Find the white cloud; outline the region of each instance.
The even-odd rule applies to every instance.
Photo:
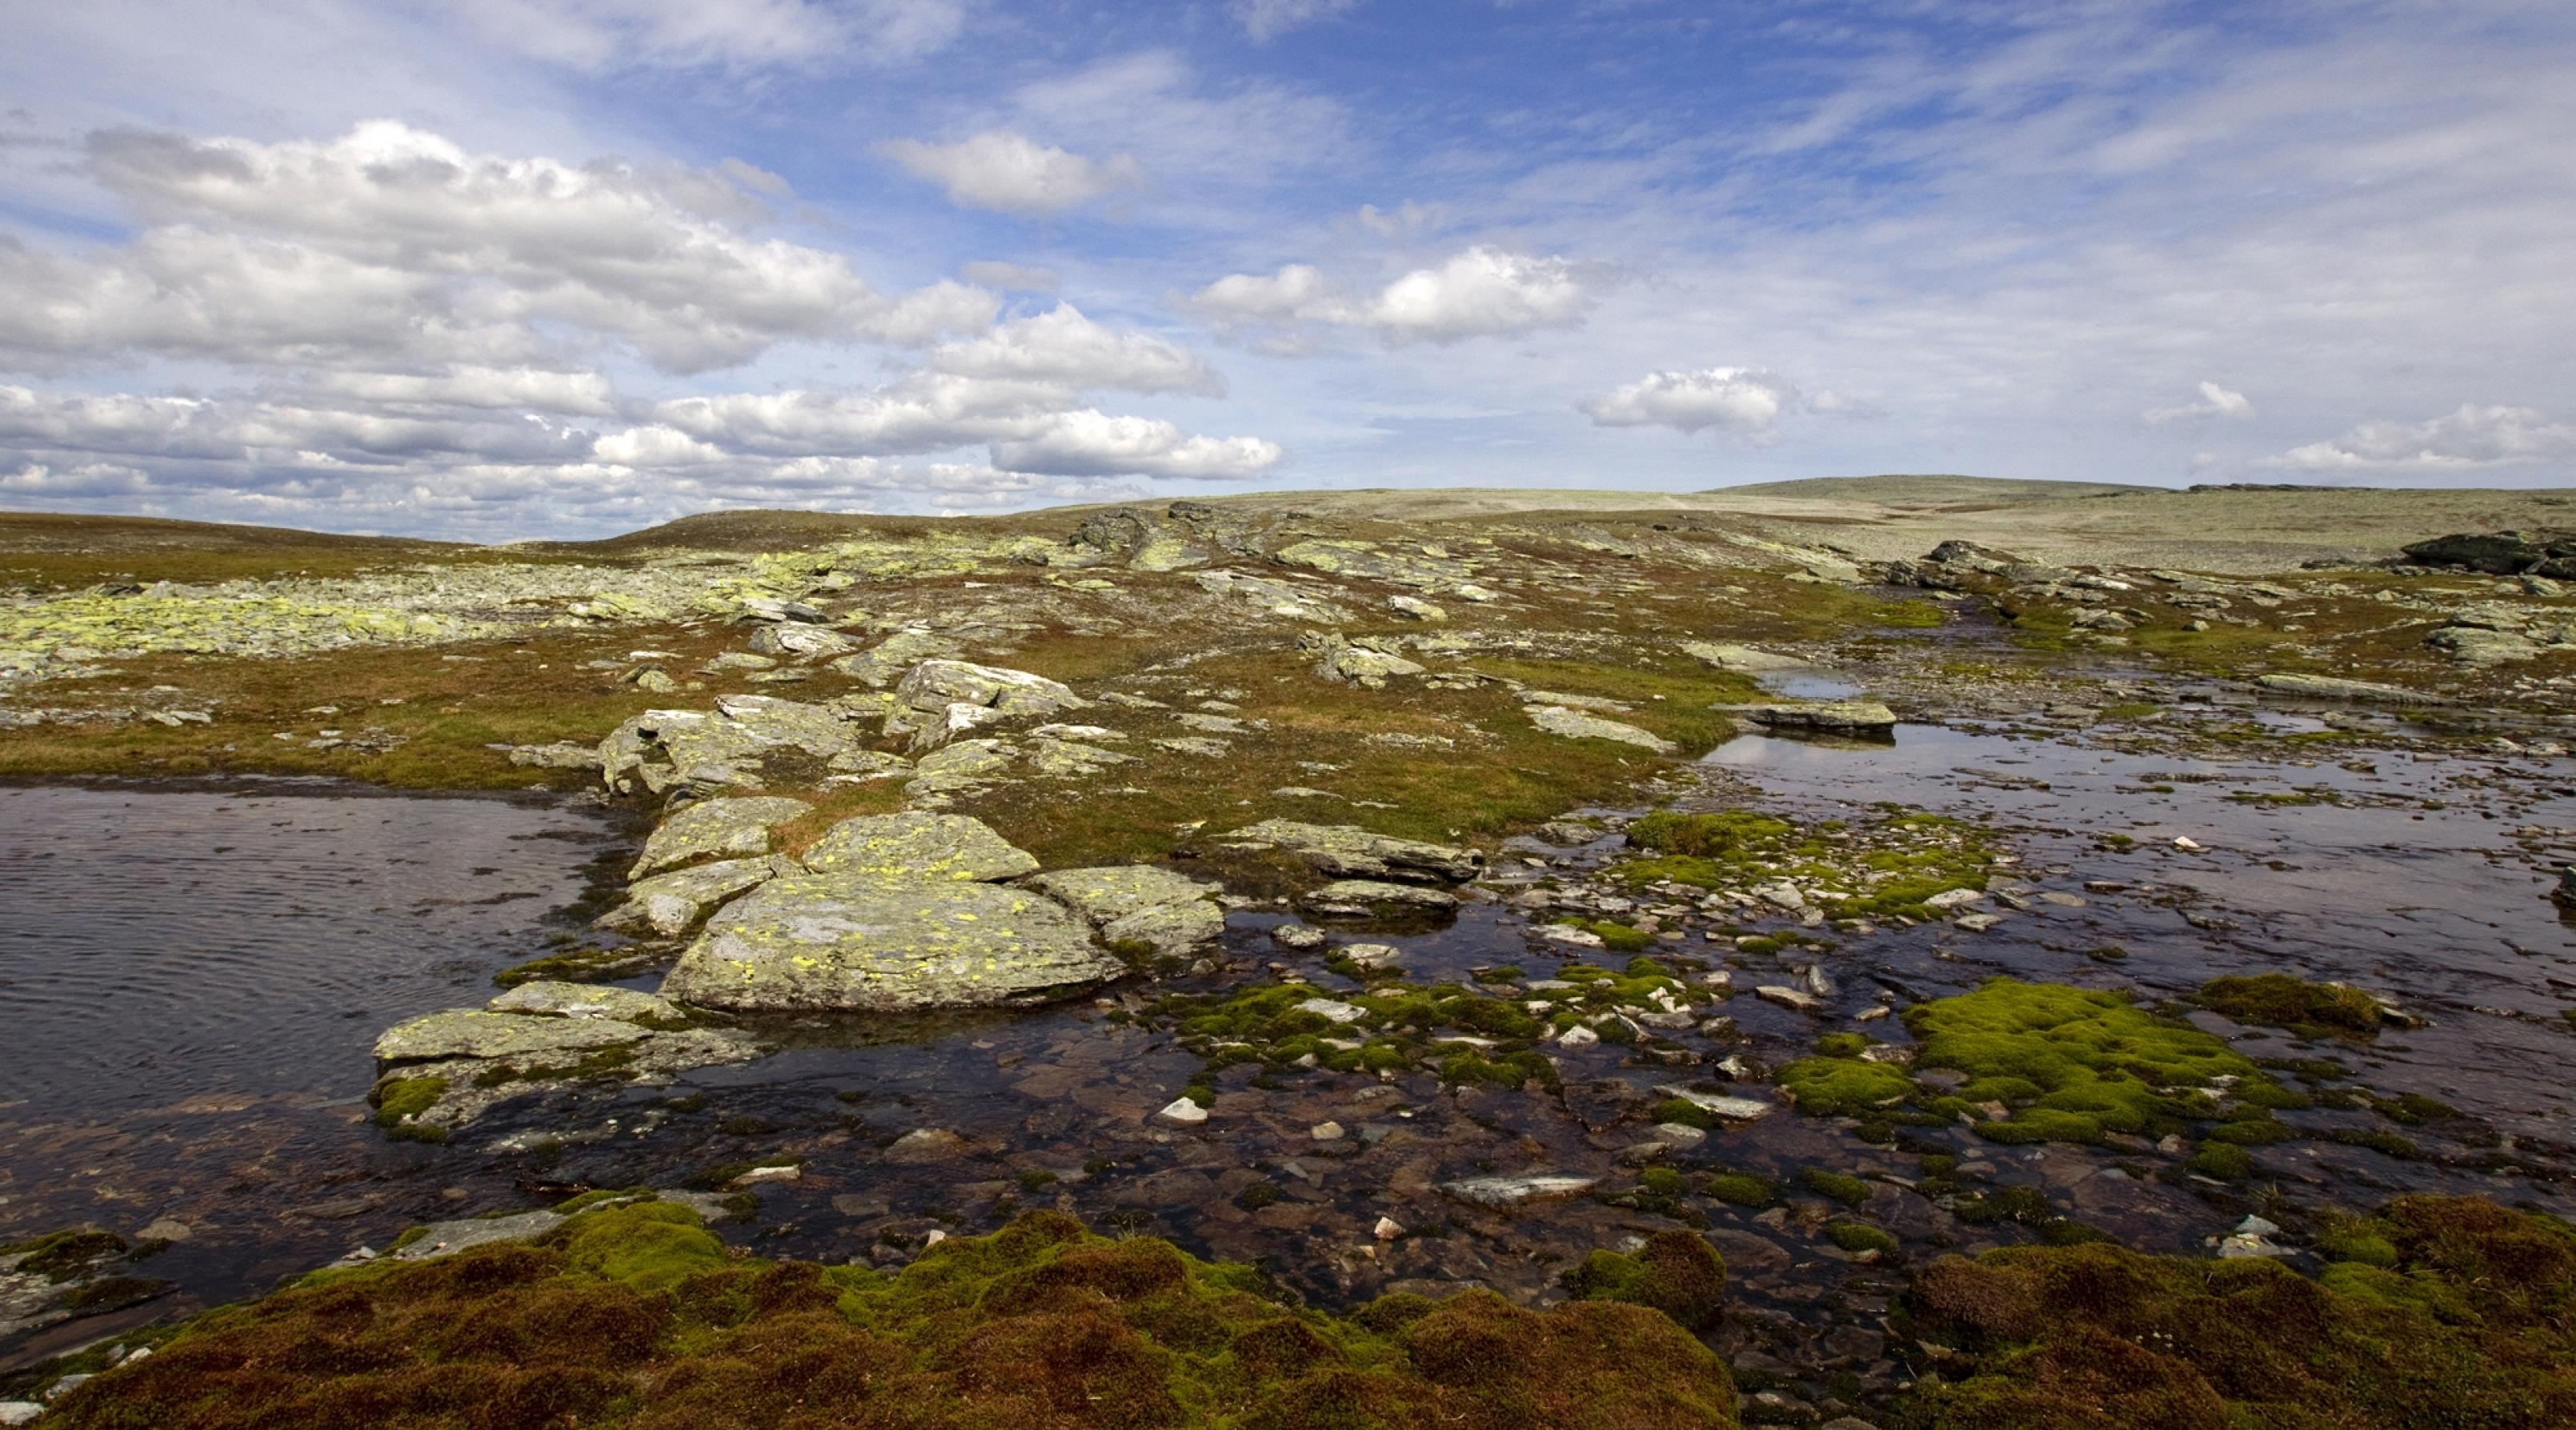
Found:
[[[1563,257],[1527,255],[1481,245],[1466,249],[1438,265],[1406,272],[1373,294],[1354,296],[1337,290],[1312,266],[1292,263],[1269,275],[1233,274],[1215,281],[1191,296],[1187,306],[1227,327],[1298,320],[1370,329],[1394,345],[1420,340],[1435,343],[1579,323],[1595,299],[1577,265]]]
[[[1265,42],[1279,34],[1323,20],[1355,8],[1361,0],[1235,0],[1231,11],[1255,41]]]
[[[2365,422],[2337,438],[2310,443],[2255,463],[2266,469],[2319,472],[2372,470],[2428,472],[2458,471],[2553,462],[2576,463],[2576,424],[2559,423],[2530,408],[2469,404],[2449,414],[2418,423],[2377,420]]]
[[[1021,215],[1053,214],[1142,182],[1141,172],[1132,159],[1122,155],[1103,162],[1038,142],[1016,132],[995,130],[943,145],[908,139],[885,142],[878,149],[909,172],[941,185],[953,203]]]
[[[540,60],[589,71],[648,68],[779,66],[813,70],[843,59],[897,64],[933,53],[955,40],[967,16],[965,0],[720,0],[461,0],[459,10],[491,39]]]
[[[1112,389],[1146,393],[1184,391],[1223,395],[1223,382],[1200,359],[1179,347],[1146,334],[1110,329],[1093,321],[1069,304],[1060,304],[1052,311],[1007,322],[983,337],[938,348],[930,356],[930,365],[941,371],[966,376],[1054,383],[1073,389]]]
[[[1784,410],[1806,405],[1794,387],[1774,374],[1751,368],[1720,367],[1696,371],[1658,371],[1579,405],[1597,426],[1661,425],[1690,434],[1714,427],[1767,436]],[[1848,405],[1836,397],[1826,404],[1830,411]]]
[[[2250,419],[2254,414],[2253,403],[2243,394],[2226,388],[2212,381],[2204,380],[2198,384],[2199,400],[2191,403],[2151,410],[2143,414],[2143,420],[2153,425],[2185,420],[2207,418]]]
[[[994,443],[995,463],[1010,469],[1069,476],[1128,474],[1203,480],[1244,480],[1260,475],[1283,455],[1277,444],[1253,437],[1217,438],[1185,435],[1170,422],[1134,416],[1112,416],[1087,410],[1057,414],[1035,436]]]
[[[437,373],[332,372],[319,375],[312,384],[316,393],[381,407],[456,407],[530,410],[591,416],[608,415],[616,409],[608,381],[597,372],[459,366]]]

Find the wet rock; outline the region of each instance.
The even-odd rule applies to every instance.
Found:
[[[1455,909],[1460,901],[1456,896],[1437,889],[1372,880],[1336,880],[1300,896],[1299,905],[1309,913],[1326,916],[1356,918],[1408,913],[1435,913]]]
[[[812,810],[813,806],[804,801],[785,797],[738,797],[703,800],[682,807],[657,826],[627,877],[637,880],[691,861],[718,856],[760,856],[770,852],[774,829]]]
[[[1297,1010],[1317,1014],[1336,1024],[1345,1025],[1358,1022],[1366,1016],[1366,1010],[1352,1004],[1330,999],[1317,997],[1304,1000],[1296,1005]]]
[[[973,1145],[961,1134],[947,1128],[918,1128],[906,1133],[887,1146],[883,1155],[888,1162],[898,1165],[927,1165],[955,1160],[970,1151]]]
[[[973,854],[938,875],[889,875],[864,865],[883,857],[880,852],[855,855],[852,868],[777,878],[716,914],[664,980],[663,994],[680,1002],[735,1011],[902,1011],[926,1008],[1029,1005],[1071,994],[1121,975],[1125,967],[1096,945],[1066,908],[1036,893],[973,881]]]
[[[1865,700],[1848,700],[1806,704],[1776,704],[1745,707],[1741,713],[1758,724],[1774,729],[1811,730],[1841,733],[1881,733],[1892,730],[1898,722],[1894,713],[1883,703]]]
[[[1638,727],[1588,714],[1560,705],[1535,705],[1524,707],[1534,726],[1544,732],[1570,738],[1590,738],[1611,740],[1668,755],[1677,752],[1678,746]]]
[[[1498,1209],[1577,1195],[1599,1184],[1597,1178],[1569,1175],[1543,1174],[1528,1176],[1497,1176],[1472,1178],[1439,1184],[1441,1191],[1457,1199],[1481,1206]]]
[[[1757,997],[1780,1006],[1804,1013],[1821,1013],[1825,1006],[1822,999],[1805,991],[1781,985],[1764,985],[1754,990]]]
[[[1657,1089],[1662,1095],[1683,1100],[1716,1117],[1731,1121],[1750,1121],[1766,1116],[1777,1109],[1775,1105],[1761,1100],[1723,1094],[1700,1092],[1677,1085],[1666,1084]]]
[[[989,881],[1015,878],[1036,871],[1036,858],[1008,843],[981,821],[967,816],[915,811],[888,815],[858,816],[834,825],[807,849],[802,862],[814,873],[888,880],[941,881]]]
[[[2257,677],[2256,684],[2266,690],[2301,698],[2367,704],[2410,706],[2445,705],[2451,703],[2446,696],[2378,682],[2294,673],[2273,673]]]
[[[1388,678],[1421,675],[1425,667],[1397,653],[1399,647],[1390,639],[1379,637],[1346,638],[1337,632],[1304,634],[1298,640],[1298,650],[1315,658],[1314,673],[1321,677],[1353,683],[1372,689],[1383,688]]]
[[[1167,1121],[1184,1125],[1194,1125],[1206,1122],[1209,1112],[1191,1098],[1184,1096],[1175,1100],[1158,1110],[1156,1116]]]
[[[685,868],[639,880],[628,886],[626,901],[594,922],[597,927],[632,933],[675,937],[695,926],[705,915],[728,900],[796,866],[791,859],[774,855],[765,857],[727,860]]]
[[[1353,825],[1328,826],[1271,818],[1235,831],[1226,838],[1234,844],[1273,847],[1293,854],[1329,874],[1353,878],[1462,883],[1475,878],[1484,868],[1484,855],[1472,849],[1379,835]]]
[[[1271,939],[1283,947],[1298,950],[1310,950],[1324,947],[1329,941],[1329,936],[1322,931],[1302,924],[1289,923],[1276,926],[1269,931]]]

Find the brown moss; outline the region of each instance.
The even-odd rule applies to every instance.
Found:
[[[481,1247],[444,1260],[326,1273],[258,1302],[204,1315],[147,1358],[115,1369],[65,1398],[53,1422],[73,1427],[434,1426],[481,1427],[628,1426],[667,1430],[767,1427],[1147,1427],[1218,1424],[1252,1427],[1732,1427],[1734,1394],[1719,1360],[1665,1316],[1636,1306],[1585,1303],[1532,1313],[1479,1290],[1445,1302],[1391,1296],[1351,1319],[1328,1318],[1266,1299],[1251,1269],[1200,1262],[1157,1240],[1103,1241],[1059,1213],[1032,1213],[992,1236],[943,1241],[898,1275],[737,1258],[677,1206],[646,1202],[581,1212],[534,1244]],[[1640,1260],[1695,1295],[1715,1261],[1705,1248],[1651,1247]]]
[[[2463,1425],[2505,1430],[2576,1424],[2576,1228],[2469,1198],[2401,1198],[2339,1244],[2369,1247],[2370,1262],[2338,1263],[2318,1282],[2262,1258],[2231,1261],[2145,1256],[2103,1244],[2002,1250],[1974,1259],[1944,1258],[1919,1271],[1905,1302],[1910,1331],[1961,1352],[1969,1369],[1913,1398],[1912,1421],[1931,1430],[2013,1430],[2044,1426],[2233,1427],[2262,1425],[2374,1430]]]

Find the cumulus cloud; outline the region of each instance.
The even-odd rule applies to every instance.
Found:
[[[1078,476],[1128,473],[1202,480],[1239,480],[1255,477],[1279,461],[1283,451],[1274,443],[1254,437],[1216,438],[1185,435],[1170,422],[1134,416],[1112,416],[1087,410],[1054,415],[1035,436],[995,443],[994,460],[1005,468],[1057,475]]]
[[[1407,272],[1373,293],[1353,295],[1337,289],[1313,266],[1292,263],[1271,274],[1230,274],[1192,294],[1187,305],[1226,328],[1297,321],[1370,329],[1392,345],[1418,341],[1441,343],[1581,322],[1594,297],[1577,265],[1564,257],[1532,256],[1480,245],[1465,250],[1440,264]]]
[[[1355,8],[1360,0],[1235,0],[1231,11],[1255,41],[1265,42],[1279,34],[1327,19]]]
[[[939,184],[955,204],[1015,214],[1038,215],[1057,213],[1143,181],[1135,161],[1125,156],[1099,161],[1036,141],[1015,132],[995,130],[943,145],[908,139],[885,142],[878,150],[912,174]]]
[[[1060,304],[1050,312],[1014,320],[975,340],[947,345],[933,351],[928,361],[937,370],[960,375],[1057,383],[1076,389],[1112,389],[1146,393],[1184,391],[1223,395],[1223,382],[1198,357],[1174,345],[1143,333],[1114,330],[1093,321],[1070,304]]]
[[[2198,384],[2199,401],[2147,411],[2142,418],[2153,425],[2194,419],[2221,418],[2240,420],[2250,419],[2254,414],[2253,403],[2243,394],[2226,388],[2212,381],[2204,380]]]
[[[1699,371],[1658,371],[1581,404],[1579,408],[1601,426],[1662,425],[1689,434],[1715,427],[1766,435],[1784,410],[1800,403],[1796,389],[1775,375],[1755,368],[1718,367]]]
[[[271,143],[125,131],[92,135],[86,152],[92,174],[152,224],[125,247],[67,256],[0,241],[0,289],[28,299],[0,305],[0,359],[53,368],[131,355],[179,355],[249,363],[419,368],[448,362],[516,366],[585,342],[618,343],[668,371],[686,373],[743,362],[784,341],[869,337],[920,344],[990,322],[999,302],[984,291],[946,283],[896,301],[880,295],[840,254],[750,232],[768,204],[728,169],[647,171],[624,166],[474,154],[445,138],[392,121],[371,121],[334,140]]]
[[[2533,408],[2465,404],[2454,412],[2415,424],[2380,419],[2361,424],[2337,438],[2306,444],[2255,464],[2268,469],[2314,472],[2355,471],[2458,471],[2554,462],[2576,463],[2576,424],[2555,422]]]
[[[526,410],[605,417],[616,409],[607,379],[598,372],[459,366],[435,373],[335,372],[318,375],[311,385],[316,393],[381,407],[455,407]]]

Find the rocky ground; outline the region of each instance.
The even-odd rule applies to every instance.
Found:
[[[2351,984],[2293,896],[2186,871],[2231,852],[2216,820],[2171,833],[2151,810],[2205,791],[2250,821],[2405,819],[2474,832],[2524,943],[2570,850],[2567,694],[2576,676],[2576,558],[2554,493],[2189,492],[1899,477],[1702,495],[1335,493],[931,522],[753,513],[707,516],[607,543],[480,549],[0,517],[0,773],[27,778],[330,774],[420,790],[538,785],[632,811],[647,832],[600,918],[500,974],[490,1000],[386,1027],[368,1113],[387,1135],[461,1158],[530,1159],[562,1193],[649,1179],[604,1146],[683,1143],[660,1160],[775,1253],[891,1272],[1039,1206],[1263,1265],[1270,1290],[1337,1307],[1485,1285],[1526,1306],[1597,1297],[1655,1306],[1720,1352],[1742,1404],[1712,1409],[1698,1364],[1655,1414],[1593,1422],[1475,1399],[1479,1423],[2214,1424],[2296,1408],[2311,1424],[2429,1424],[2473,1399],[2494,1425],[2562,1423],[2576,1236],[2568,1230],[2571,1108],[2472,1084],[2480,1045],[2551,1067],[2576,1038],[2566,946],[2475,953],[2445,924],[2421,960]],[[0,1325],[13,1334],[151,1302],[150,1228],[35,1228],[0,1254]],[[2368,1336],[2436,1343],[2454,1380],[2333,1391],[2179,1327],[2299,1297],[2335,1366]],[[165,1343],[126,1320],[108,1342],[20,1377],[76,1424],[206,1395],[165,1368],[73,1379]],[[1387,1424],[1469,1413],[1431,1341],[1363,1315],[1337,1355],[1379,1370]],[[978,1112],[927,1096],[761,1081],[856,1039],[880,1067],[981,1059]],[[1303,1360],[1241,1385],[1174,1369],[1172,1417],[1207,1419],[1311,1383]],[[1849,757],[1832,779],[1793,788],[1710,752],[1748,740]],[[1724,1255],[1727,1308],[1674,1298],[1674,1234]],[[1924,731],[1993,744],[1927,782],[1902,758]],[[639,1283],[575,1257],[538,1274],[626,1297]],[[2082,1276],[2135,1280],[2154,1320],[2066,1286]],[[421,1252],[338,1273],[393,1298]],[[2515,1267],[2510,1315],[2474,1290],[2482,1255]],[[566,1404],[583,1423],[665,1413],[612,1397]],[[406,1244],[461,1253],[493,1237],[444,1228]],[[2245,867],[2340,857],[2286,842]],[[559,1219],[534,1211],[510,1224],[552,1246]],[[2519,959],[2511,987],[2475,983],[2496,956]]]

